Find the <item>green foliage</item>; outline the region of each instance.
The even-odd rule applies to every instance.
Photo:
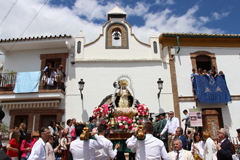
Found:
[[[2,123],[1,129],[2,135],[2,137],[8,137],[9,133],[9,128],[7,124],[3,122]]]

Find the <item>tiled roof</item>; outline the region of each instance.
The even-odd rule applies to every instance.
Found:
[[[29,37],[19,38],[15,38],[9,39],[11,38],[7,39],[1,39],[0,42],[9,42],[24,41],[38,40],[49,39],[53,39],[68,38],[73,38],[71,37],[73,36],[69,35],[63,34],[65,35],[53,35],[55,36],[51,35],[49,36],[45,36]]]
[[[159,36],[168,37],[172,37],[170,36],[174,37],[178,36],[185,37],[197,37],[201,38],[204,37],[208,38],[206,37],[212,38],[210,37],[215,38],[213,37],[218,38],[216,37],[221,38],[228,38],[226,37],[233,38],[240,38],[240,34],[215,34],[199,33],[170,33],[166,32],[168,33],[163,33]]]

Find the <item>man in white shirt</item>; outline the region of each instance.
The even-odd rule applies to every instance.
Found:
[[[167,130],[168,132],[168,148],[169,152],[173,150],[172,144],[174,137],[175,139],[176,130],[179,126],[179,119],[175,117],[174,118],[174,113],[175,112],[171,111],[169,113],[170,121],[169,119],[166,125],[160,135],[160,138]]]
[[[46,156],[45,143],[51,138],[51,134],[49,130],[49,129],[43,127],[39,132],[39,134],[41,137],[39,139],[34,145],[31,151],[31,153],[28,159],[29,160],[46,160]]]
[[[194,159],[190,151],[189,151],[182,149],[182,143],[181,139],[177,138],[176,137],[173,141],[174,151],[172,151],[168,153],[170,157],[171,160],[194,160]]]
[[[72,154],[73,160],[94,160],[94,154],[95,150],[101,149],[104,147],[102,139],[97,135],[94,135],[94,132],[91,132],[91,135],[95,137],[96,140],[91,139],[87,140],[80,140],[80,136],[82,133],[85,126],[85,124],[80,124],[75,126],[75,131],[77,135],[77,139],[71,142],[70,147],[70,151]]]
[[[162,160],[160,159],[166,160],[170,160],[169,156],[168,155],[163,142],[157,138],[152,135],[153,133],[153,125],[149,122],[145,122],[144,125],[144,132],[145,136],[146,136],[144,140],[139,140],[134,136],[137,135],[137,130],[134,135],[128,139],[127,139],[126,143],[128,148],[132,150],[132,152],[136,152],[136,159],[139,160]]]
[[[113,145],[111,141],[104,137],[106,134],[107,130],[107,126],[102,124],[98,126],[98,131],[99,137],[103,142],[104,148],[99,150],[95,150],[95,160],[101,160],[114,159],[116,157],[117,153],[117,151],[120,147],[119,143],[118,145],[117,143],[114,150],[113,149]]]
[[[186,136],[187,123],[188,125],[189,119],[189,114],[187,110],[184,110],[183,112],[185,116],[182,120],[182,123],[185,119],[185,128],[184,133]]]

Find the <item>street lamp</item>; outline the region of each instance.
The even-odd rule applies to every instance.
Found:
[[[158,96],[159,99],[160,95],[160,94],[163,87],[163,82],[160,77],[159,80],[157,82],[159,91]]]
[[[159,110],[159,114],[161,112],[160,99],[160,94],[163,87],[163,82],[160,77],[157,82],[159,91],[157,96],[158,96]]]
[[[81,98],[83,101],[83,96],[82,91],[84,87],[85,82],[84,82],[82,78],[78,83],[79,85],[79,89],[81,94]]]

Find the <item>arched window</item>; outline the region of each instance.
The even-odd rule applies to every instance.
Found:
[[[205,51],[197,51],[193,53],[190,53],[190,56],[192,64],[192,68],[193,68],[197,71],[198,68],[202,68],[202,70],[206,70],[209,71],[213,65],[216,69],[217,70],[216,58],[214,53],[212,53]]]

